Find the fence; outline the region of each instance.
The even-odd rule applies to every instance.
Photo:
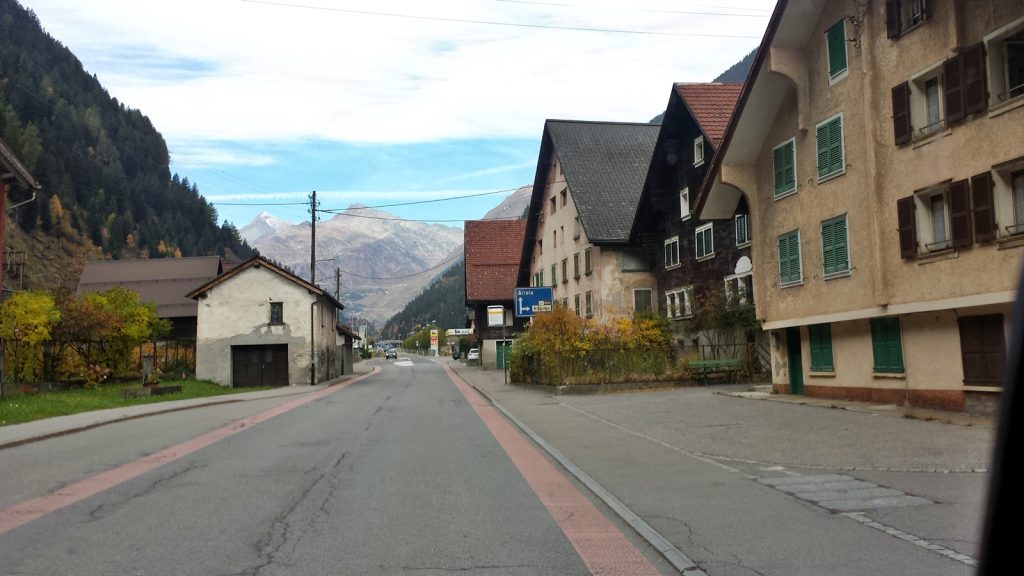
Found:
[[[106,366],[113,370],[114,377],[141,377],[146,360],[152,357],[152,366],[170,377],[179,377],[195,374],[195,340],[168,340],[135,344],[93,341],[71,342],[46,342],[31,361],[39,364],[38,377],[32,380],[33,384],[44,383],[53,388],[78,380],[78,375],[74,373],[77,368],[84,368],[87,359],[98,355],[119,359],[119,366]],[[0,340],[3,353],[2,372],[0,382],[13,383],[27,383],[18,377],[15,368],[16,362],[24,361],[23,354],[30,349],[21,340]]]
[[[735,344],[690,346],[674,357],[661,352],[643,349],[564,349],[525,356],[514,355],[511,369],[512,381],[547,386],[589,384],[603,384],[629,382],[679,381],[690,380],[691,376],[686,364],[688,360],[721,359],[734,359],[740,364],[740,374],[748,378],[768,371],[769,359],[767,346],[761,344],[744,342]]]

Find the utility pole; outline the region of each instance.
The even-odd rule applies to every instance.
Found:
[[[316,223],[318,218],[317,211],[319,204],[316,198],[317,194],[315,189],[310,196],[311,232],[311,257],[310,280],[310,284],[316,284]]]
[[[340,268],[336,268],[336,272],[335,276],[336,278],[335,299],[340,302]]]

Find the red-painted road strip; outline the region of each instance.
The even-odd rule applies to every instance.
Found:
[[[369,377],[381,370],[376,366],[371,372],[310,394],[247,417],[187,441],[110,470],[69,485],[54,492],[0,510],[0,536],[22,525],[59,510],[200,450],[257,424],[295,409]]]
[[[445,366],[445,371],[505,451],[571,543],[592,574],[596,576],[611,575],[658,575],[658,571],[622,533],[502,415],[486,400],[449,367]]]

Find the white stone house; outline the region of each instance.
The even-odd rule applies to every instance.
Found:
[[[352,338],[339,337],[339,313],[344,306],[324,290],[302,279],[261,257],[255,257],[193,290],[187,296],[198,301],[196,357],[196,377],[232,387],[301,385],[321,383],[351,371],[351,349],[346,356],[344,347],[351,347]]]

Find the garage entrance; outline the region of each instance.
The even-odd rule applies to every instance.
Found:
[[[281,386],[289,385],[288,374],[288,347],[286,343],[276,345],[257,345],[231,346],[232,387]]]

